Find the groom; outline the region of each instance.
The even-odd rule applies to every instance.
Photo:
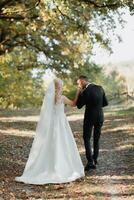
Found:
[[[88,161],[88,162],[85,168],[85,171],[88,171],[90,169],[94,169],[96,168],[97,160],[99,152],[99,140],[101,133],[101,128],[103,124],[104,119],[103,110],[102,106],[103,107],[108,105],[108,102],[106,98],[105,93],[102,87],[100,86],[89,82],[87,77],[83,75],[81,75],[77,81],[78,86],[80,89],[80,91],[78,99],[76,104],[79,109],[83,107],[85,105],[84,123],[83,126],[83,136],[86,153],[86,157]],[[92,153],[90,141],[92,132],[93,129],[93,155]]]

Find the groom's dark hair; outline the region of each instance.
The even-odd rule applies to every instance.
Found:
[[[82,79],[88,81],[88,77],[84,75],[80,75],[79,78],[80,79]]]

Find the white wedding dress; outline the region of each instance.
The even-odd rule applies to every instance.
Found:
[[[23,182],[29,184],[36,184],[38,185],[52,183],[64,183],[76,180],[76,179],[84,176],[84,169],[77,147],[70,127],[65,115],[64,110],[64,104],[62,100],[62,95],[61,97],[61,101],[55,105],[55,85],[53,80],[47,90],[43,103],[41,110],[39,122],[38,122],[34,139],[26,165],[22,176],[14,178],[16,181]]]

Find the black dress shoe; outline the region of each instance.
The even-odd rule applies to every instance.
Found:
[[[98,164],[97,160],[94,160],[94,164],[97,165]]]
[[[89,164],[89,169],[96,169],[96,165],[92,164],[90,166]]]
[[[96,166],[92,163],[87,163],[87,165],[85,167],[85,171],[89,171],[91,169],[96,169]]]

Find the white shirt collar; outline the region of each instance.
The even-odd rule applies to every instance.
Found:
[[[92,83],[88,83],[85,88],[86,88]]]
[[[91,83],[88,83],[82,91],[83,93]]]

